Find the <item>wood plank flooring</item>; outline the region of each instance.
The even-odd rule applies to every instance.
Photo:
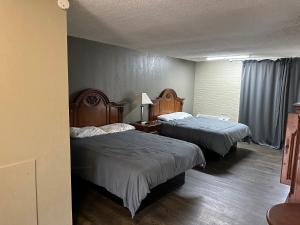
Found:
[[[238,145],[237,151],[232,153],[223,159],[210,159],[207,163],[207,168],[203,171],[193,170],[189,170],[186,175],[186,181],[185,185],[166,195],[139,212],[132,220],[129,211],[108,198],[100,194],[94,188],[90,187],[86,190],[83,198],[81,199],[79,208],[74,216],[74,224],[79,225],[159,225],[267,225],[265,215],[268,208],[277,203],[284,202],[288,192],[288,187],[279,183],[280,170],[281,164],[281,151],[274,150],[255,145],[250,145],[242,143]]]

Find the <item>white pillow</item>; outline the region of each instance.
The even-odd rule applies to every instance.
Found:
[[[113,123],[115,124],[111,124],[105,125],[100,127],[101,129],[108,133],[112,133],[121,132],[129,130],[134,130],[135,128],[134,126],[124,123]]]
[[[190,117],[194,117],[190,114],[185,112],[177,112],[173,113],[165,114],[158,116],[159,121],[160,120],[165,121],[177,120],[186,118]]]
[[[216,119],[226,121],[230,121],[231,119],[229,116],[222,114],[219,116],[208,115],[202,114],[197,114],[197,117],[202,117],[212,119]]]
[[[70,136],[73,138],[80,138],[91,137],[93,136],[107,134],[106,132],[101,129],[97,127],[92,126],[88,126],[86,127],[79,128],[77,127],[71,127],[70,130]]]

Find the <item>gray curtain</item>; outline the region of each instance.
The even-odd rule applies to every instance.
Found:
[[[300,61],[299,57],[294,59],[282,59],[274,61],[268,60],[259,61],[251,60],[243,62],[241,89],[239,117],[239,122],[243,123],[249,126],[253,135],[252,137],[254,142],[263,145],[267,145],[277,149],[281,148],[283,143],[284,137],[285,125],[288,111],[293,111],[292,104],[300,100]]]

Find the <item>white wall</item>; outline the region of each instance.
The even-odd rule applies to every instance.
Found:
[[[240,90],[241,73],[242,67],[242,62],[238,61],[228,62],[230,61],[215,61],[211,62],[200,62],[196,64],[195,78],[194,95],[194,102],[193,113],[195,114],[202,113],[200,114],[216,115],[225,114],[229,116],[232,120],[237,121],[238,119],[239,104]]]

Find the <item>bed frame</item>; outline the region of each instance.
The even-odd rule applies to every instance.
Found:
[[[154,105],[150,105],[149,114],[149,120],[151,121],[156,120],[159,115],[171,113],[176,112],[181,112],[182,110],[184,98],[179,98],[176,93],[175,90],[171,89],[167,88],[169,89],[164,89],[159,96],[159,97],[154,100],[152,100],[153,104]]]
[[[122,122],[123,118],[122,114],[124,105],[110,102],[108,97],[101,91],[96,89],[86,89],[81,91],[70,105],[70,126],[76,127],[93,126],[101,126],[114,123]],[[163,195],[177,188],[185,183],[185,173],[181,173],[168,181],[153,188],[151,191],[143,201],[139,209],[141,209]],[[78,186],[86,186],[86,184],[79,185],[78,180],[83,180],[77,177],[72,177],[72,188],[74,191],[73,197],[74,199],[74,210],[75,214],[79,205],[80,192],[75,191],[82,188]],[[118,202],[122,203],[122,199],[120,199],[107,191],[106,192],[104,188],[96,186],[97,190],[114,200]]]
[[[118,104],[113,102],[110,102],[108,97],[101,91],[96,89],[86,89],[81,91],[75,99],[73,103],[70,104],[70,126],[74,127],[95,126],[101,126],[114,123],[122,122],[123,118],[122,114],[124,106],[122,104]]]

